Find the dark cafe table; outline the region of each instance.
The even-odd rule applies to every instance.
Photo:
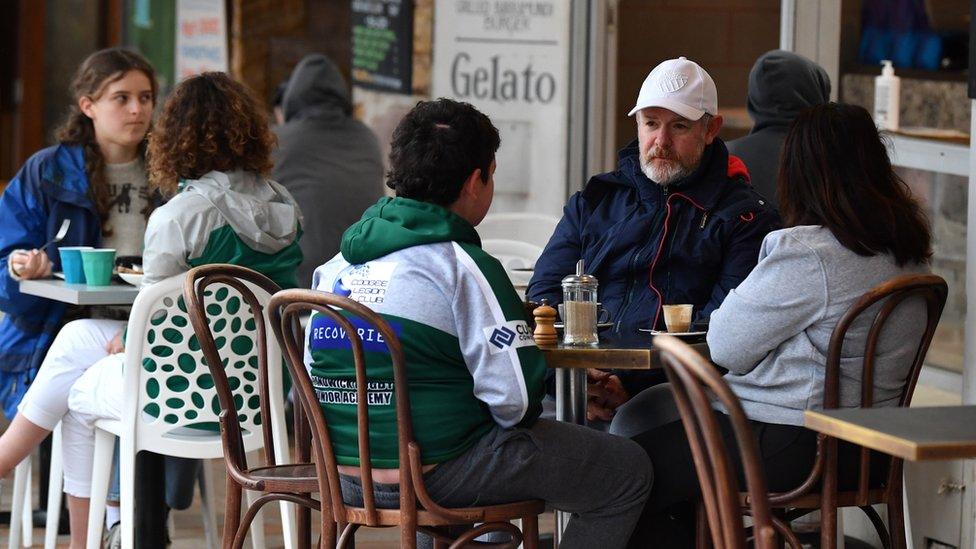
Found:
[[[560,343],[554,346],[540,346],[549,368],[556,368],[556,419],[581,425],[585,424],[586,404],[586,368],[621,369],[641,369],[648,370],[661,368],[658,349],[653,348],[651,333],[641,332],[618,334],[601,332],[599,343],[595,346],[585,347],[564,345]],[[703,338],[691,344],[694,349],[708,358],[708,348]]]
[[[28,294],[76,305],[131,305],[139,291],[138,287],[125,283],[113,282],[106,286],[90,286],[86,284],[70,284],[60,279],[55,278],[51,279],[42,279],[24,280],[20,282],[19,288],[22,293]]]
[[[899,408],[888,407],[805,411],[805,426],[810,429],[822,433],[900,458],[913,461],[976,458],[976,405],[963,406]]]
[[[586,410],[586,368],[623,369],[657,369],[662,367],[657,349],[653,348],[653,337],[650,333],[642,332],[615,334],[603,331],[597,345],[587,347],[558,344],[554,346],[540,346],[548,367],[556,369],[556,419],[585,426]],[[570,513],[556,512],[556,544],[570,519]],[[707,345],[703,339],[691,346],[709,358]]]

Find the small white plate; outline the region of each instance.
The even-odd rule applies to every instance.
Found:
[[[644,328],[637,329],[641,332],[649,333],[652,335],[670,335],[681,338],[684,337],[695,337],[707,335],[707,331],[697,331],[678,333],[671,333],[666,331],[662,331]]]
[[[134,286],[140,286],[144,274],[129,273],[125,273],[119,272],[118,275],[124,281]]]

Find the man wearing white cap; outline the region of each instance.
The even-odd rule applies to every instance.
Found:
[[[560,222],[537,264],[527,292],[528,299],[562,302],[560,279],[572,272],[578,259],[584,259],[587,271],[599,279],[599,297],[614,323],[610,330],[620,334],[635,333],[639,328],[665,330],[662,304],[693,304],[695,325],[702,327],[730,290],[739,284],[756,264],[761,243],[766,233],[779,227],[779,217],[750,186],[744,164],[735,157],[730,157],[723,141],[717,137],[723,121],[717,110],[717,91],[711,76],[697,64],[682,57],[661,62],[645,79],[630,115],[636,118],[639,138],[620,151],[617,170],[592,177],[583,189],[570,198]],[[591,372],[589,418],[610,419],[618,407],[642,390],[664,379],[661,372]]]

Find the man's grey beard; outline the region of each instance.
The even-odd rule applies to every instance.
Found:
[[[690,174],[693,170],[685,167],[678,160],[670,160],[667,162],[655,164],[643,156],[640,159],[641,168],[644,174],[652,181],[662,186],[666,186],[685,177]]]

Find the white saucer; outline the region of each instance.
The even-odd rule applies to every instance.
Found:
[[[644,328],[639,328],[638,331],[648,333],[652,335],[669,335],[681,338],[688,337],[697,337],[706,335],[708,331],[696,331],[677,333],[671,333],[666,331],[662,331]]]
[[[144,275],[141,273],[123,273],[119,272],[121,273],[117,273],[121,279],[127,283],[137,287],[140,286],[142,279]]]

